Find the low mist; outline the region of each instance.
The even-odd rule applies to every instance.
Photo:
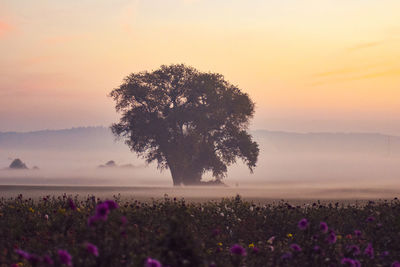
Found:
[[[62,189],[77,192],[76,186],[120,187],[117,191],[125,192],[120,188],[127,188],[126,195],[133,194],[137,197],[162,197],[167,194],[191,198],[218,198],[222,196],[233,196],[238,193],[246,197],[259,198],[391,198],[400,192],[400,168],[398,163],[400,159],[400,142],[398,137],[375,134],[305,134],[259,131],[251,132],[260,146],[260,156],[253,175],[241,161],[230,167],[227,176],[224,180],[227,187],[220,187],[180,188],[173,188],[170,170],[158,171],[155,164],[146,165],[144,161],[131,152],[125,144],[116,142],[107,128],[97,127],[56,131],[48,131],[29,133],[0,134],[0,185],[11,185],[62,186]],[[14,158],[19,158],[30,168],[26,170],[7,169]],[[203,180],[211,179],[211,173],[204,173]],[[112,166],[107,166],[108,161],[113,161]],[[149,190],[137,190],[142,187]],[[36,165],[39,169],[31,169]],[[110,194],[114,191],[109,189]]]

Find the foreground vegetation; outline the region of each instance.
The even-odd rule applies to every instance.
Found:
[[[273,205],[257,205],[244,201],[239,197],[213,202],[198,204],[168,198],[150,203],[141,203],[137,201],[123,201],[116,197],[112,200],[102,201],[91,196],[84,199],[65,195],[57,197],[46,196],[37,201],[20,197],[0,200],[0,266],[184,266],[399,266],[400,254],[400,203],[397,199],[375,203],[371,202],[362,206],[352,205],[344,206],[337,204],[322,205],[318,203],[296,207],[284,202]]]

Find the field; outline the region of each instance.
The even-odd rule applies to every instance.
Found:
[[[400,214],[400,201],[396,199],[390,201],[368,202],[362,204],[326,203],[317,202],[294,206],[286,202],[254,204],[238,196],[217,201],[190,202],[180,199],[166,197],[159,200],[141,202],[137,200],[122,198],[117,195],[108,200],[93,197],[62,194],[57,196],[45,196],[35,200],[21,195],[0,199],[0,266],[177,266],[400,266]]]

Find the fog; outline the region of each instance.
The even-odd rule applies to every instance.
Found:
[[[400,142],[398,137],[375,134],[302,134],[259,131],[253,132],[254,137],[260,146],[260,154],[257,166],[252,175],[244,164],[240,162],[230,167],[225,182],[227,187],[217,188],[205,186],[198,188],[187,187],[181,188],[173,188],[169,170],[158,171],[155,164],[147,165],[121,142],[115,142],[107,129],[99,127],[67,130],[60,135],[58,131],[24,134],[7,134],[7,138],[0,134],[0,185],[33,185],[40,186],[39,191],[45,186],[49,192],[57,191],[89,193],[102,192],[108,196],[120,191],[127,196],[133,195],[142,198],[162,198],[165,194],[193,199],[212,199],[239,194],[247,198],[260,199],[317,199],[346,199],[393,198],[399,194],[400,176]],[[25,170],[11,170],[7,168],[14,158],[19,158],[31,169]],[[2,187],[2,195],[14,192],[15,187]],[[98,167],[111,160],[115,161],[116,167]],[[211,174],[207,173],[202,177],[206,180],[211,178]],[[33,170],[32,166],[38,166],[39,170]]]

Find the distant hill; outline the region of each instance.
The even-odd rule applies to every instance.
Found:
[[[78,128],[58,130],[48,130],[29,132],[0,132],[0,149],[27,150],[107,150],[109,149],[114,150],[122,147],[126,149],[125,145],[121,142],[116,142],[110,130],[105,127],[82,127]]]
[[[377,133],[299,133],[260,130],[252,131],[253,136],[259,143],[262,149],[262,153],[272,154],[277,153],[354,153],[388,155],[400,155],[400,137],[385,135]],[[94,150],[110,151],[127,150],[126,145],[121,141],[116,141],[109,128],[103,127],[83,127],[77,128],[58,130],[48,130],[29,132],[0,132],[0,150]]]
[[[265,150],[272,152],[277,152],[286,153],[290,152],[297,153],[346,153],[369,154],[390,155],[400,155],[400,137],[387,135],[376,133],[304,133],[282,132],[274,131],[258,130],[253,132],[254,138],[260,142]]]

